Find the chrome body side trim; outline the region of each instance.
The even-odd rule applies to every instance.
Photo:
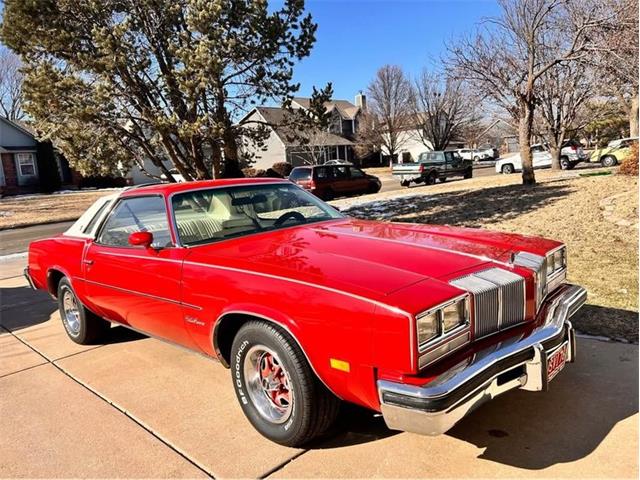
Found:
[[[134,290],[127,289],[99,282],[78,278],[79,281],[83,281],[86,283],[95,285],[115,290],[156,300],[179,305],[199,311],[203,310],[201,306],[194,305],[177,300],[167,298],[141,292]]]
[[[567,285],[548,302],[543,324],[525,337],[512,337],[470,357],[441,374],[433,380],[421,386],[411,385],[383,380],[377,382],[382,414],[389,428],[433,435],[444,433],[468,413],[481,404],[509,390],[517,388],[536,391],[545,390],[548,386],[546,358],[560,348],[567,348],[566,362],[574,362],[576,355],[575,332],[569,319],[586,301],[587,293],[584,288],[574,285]]]
[[[213,265],[185,260],[184,264],[235,272],[244,273],[252,275],[280,280],[326,291],[356,299],[373,305],[403,316],[408,319],[409,336],[411,345],[415,345],[415,318],[412,314],[393,306],[365,297],[329,287],[295,279],[259,272],[231,267],[217,265]],[[416,364],[415,354],[414,353],[415,349],[411,346],[410,351],[410,361],[412,365]]]

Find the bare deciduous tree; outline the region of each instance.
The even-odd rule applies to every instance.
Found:
[[[320,165],[326,162],[329,153],[330,141],[332,135],[324,129],[319,128],[304,131],[296,137],[300,141],[300,145],[296,146],[291,153],[292,157],[296,158],[306,164],[315,165]]]
[[[413,109],[413,90],[410,82],[400,67],[393,65],[386,65],[378,70],[375,77],[368,87],[367,92],[368,100],[368,113],[373,119],[372,124],[376,124],[377,128],[368,130],[372,137],[368,143],[379,144],[388,153],[393,161],[402,146],[408,139],[405,132],[410,123]]]
[[[588,70],[584,64],[574,62],[561,65],[554,69],[547,72],[540,78],[537,96],[539,103],[538,113],[540,134],[548,141],[552,158],[552,169],[561,169],[561,151],[564,141],[573,133],[584,127],[585,118],[580,115],[583,108],[593,92],[594,84]]]
[[[23,76],[20,70],[21,64],[19,57],[10,50],[0,46],[0,111],[2,115],[11,120],[21,120],[25,118],[25,114],[22,107],[23,99],[22,90]]]
[[[602,94],[616,98],[625,109],[629,120],[629,130],[630,136],[638,136],[639,128],[638,122],[639,110],[638,96],[639,82],[639,43],[638,0],[603,0],[613,13],[613,17],[607,27],[596,33],[594,55],[590,58],[596,67],[598,83]]]
[[[499,0],[503,15],[486,21],[474,39],[463,39],[449,47],[448,66],[474,86],[476,90],[506,109],[517,123],[523,168],[522,176],[524,185],[535,184],[530,148],[536,103],[538,102],[536,85],[540,78],[558,65],[584,59],[590,52],[594,32],[599,30],[611,20],[611,12],[595,1],[573,2],[566,0]]]
[[[462,137],[469,130],[473,130],[473,125],[479,123],[479,117],[477,111],[477,104],[472,94],[466,90],[461,80],[424,70],[420,77],[416,80],[415,90],[414,118],[416,122],[417,135],[425,146],[430,146],[435,150],[444,150],[453,139]]]

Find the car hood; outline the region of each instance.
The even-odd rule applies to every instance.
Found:
[[[552,248],[559,243],[530,237],[472,229],[343,219],[261,233],[192,248],[186,260],[194,263],[213,264],[229,268],[247,270],[327,287],[378,300],[412,284],[428,279],[441,283],[460,272],[475,268],[492,261],[507,262],[513,249],[535,252]]]

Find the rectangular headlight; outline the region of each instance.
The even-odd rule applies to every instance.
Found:
[[[546,258],[547,266],[547,278],[562,270],[566,267],[566,247],[561,247],[554,252],[547,254]]]
[[[559,270],[566,267],[566,257],[565,252],[567,251],[563,248],[561,248],[554,253],[554,263],[556,270]]]
[[[418,345],[420,346],[437,337],[440,333],[440,319],[439,310],[435,310],[427,314],[423,315],[417,317]]]
[[[443,333],[447,333],[464,323],[466,323],[466,298],[442,309]]]
[[[422,347],[426,344],[446,335],[462,325],[466,325],[469,321],[469,316],[468,295],[452,301],[446,302],[440,307],[436,307],[425,313],[417,316],[418,346]]]

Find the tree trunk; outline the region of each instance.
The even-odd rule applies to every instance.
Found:
[[[534,111],[533,106],[523,99],[520,99],[519,137],[519,141],[522,164],[522,173],[523,185],[535,185],[535,175],[533,169],[531,149],[531,139],[533,127],[533,121]]]
[[[211,146],[212,156],[212,175],[214,179],[222,178],[222,157],[220,147],[218,143],[212,142]]]
[[[238,158],[238,150],[237,143],[234,132],[231,125],[227,125],[223,134],[224,148],[223,146],[224,160],[224,166],[222,176],[224,178],[242,178],[244,175],[241,170]]]
[[[629,115],[630,137],[638,137],[639,131],[639,98],[637,93],[631,98],[631,104],[629,110]]]
[[[555,170],[561,170],[560,158],[561,156],[561,148],[558,146],[551,146],[550,148],[550,152],[552,159],[552,169]]]

